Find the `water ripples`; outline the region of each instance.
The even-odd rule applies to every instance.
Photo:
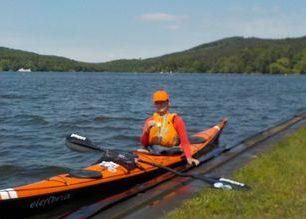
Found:
[[[188,133],[192,134],[212,125],[223,117],[229,117],[228,127],[224,130],[221,140],[222,144],[233,145],[241,140],[294,115],[304,110],[306,105],[306,76],[273,76],[249,75],[174,74],[172,77],[156,74],[102,73],[39,73],[20,74],[11,72],[9,73],[0,73],[0,170],[1,174],[0,189],[16,185],[28,183],[77,168],[85,167],[99,158],[99,154],[82,154],[71,151],[65,147],[64,142],[66,135],[75,132],[87,136],[95,143],[101,147],[106,148],[134,149],[140,146],[139,140],[144,120],[156,110],[152,104],[152,92],[158,89],[167,89],[171,96],[171,112],[176,112],[184,118]]]

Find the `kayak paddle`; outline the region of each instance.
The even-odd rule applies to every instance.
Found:
[[[230,189],[247,190],[251,188],[247,185],[230,179],[222,178],[217,178],[196,174],[191,174],[180,172],[174,169],[152,162],[140,159],[137,158],[137,155],[125,151],[119,150],[109,150],[101,149],[90,140],[86,137],[73,133],[66,137],[65,145],[72,150],[80,152],[99,152],[103,154],[108,156],[105,158],[110,160],[114,157],[114,162],[118,162],[124,166],[132,169],[134,163],[134,167],[137,167],[136,161],[137,162],[145,163],[150,165],[161,169],[166,170],[175,174],[182,177],[190,177],[196,179],[202,180],[203,181],[214,188],[223,189]]]

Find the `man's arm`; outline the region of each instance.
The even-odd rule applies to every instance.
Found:
[[[176,130],[180,140],[180,143],[186,157],[187,158],[191,158],[191,156],[190,143],[186,132],[186,128],[185,124],[183,120],[180,116],[176,116],[174,120],[174,127]]]
[[[191,156],[191,154],[190,143],[187,135],[186,128],[185,124],[182,118],[178,116],[176,116],[174,120],[174,126],[179,136],[181,142],[180,143],[183,150],[186,158],[189,165],[193,165],[193,164],[197,166],[200,162],[196,159]]]
[[[142,134],[140,138],[140,143],[144,146],[148,146],[149,144],[149,135],[150,121],[152,121],[152,119],[150,116],[145,122],[143,127]]]

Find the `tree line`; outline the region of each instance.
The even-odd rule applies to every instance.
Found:
[[[62,57],[39,55],[34,53],[0,47],[0,71],[16,71],[21,68],[29,68],[33,71],[60,71],[69,72],[73,71],[94,72],[187,72],[214,73],[253,73],[276,74],[306,74],[306,37],[279,39],[264,39],[254,38],[232,37],[201,45],[184,51],[147,59],[129,59],[100,63],[90,63],[80,62]]]

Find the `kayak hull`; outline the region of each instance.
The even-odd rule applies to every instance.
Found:
[[[71,210],[82,205],[99,199],[104,198],[118,194],[129,189],[137,184],[141,184],[158,176],[165,172],[164,170],[156,170],[147,175],[143,174],[128,178],[121,179],[117,180],[77,189],[59,192],[55,193],[15,199],[10,199],[0,203],[0,218],[8,218],[24,216],[28,216],[41,213],[53,208],[59,207],[69,203]]]
[[[44,180],[35,183],[8,189],[0,190],[0,218],[5,218],[22,217],[44,212],[50,209],[65,205],[69,203],[72,209],[84,204],[123,192],[134,186],[153,179],[165,173],[166,171],[145,163],[138,164],[138,168],[129,171],[125,167],[115,163],[102,161],[102,162],[83,169],[84,171],[99,172],[102,178],[81,178],[73,176],[69,174],[63,174]],[[204,140],[202,143],[192,144],[191,148],[193,156],[195,157],[205,153],[209,146],[217,143],[218,138],[226,124],[227,120],[224,119],[213,127],[193,135]],[[186,167],[186,161],[183,155],[154,155],[136,151],[135,153],[140,159],[176,169],[182,171],[191,167]]]

